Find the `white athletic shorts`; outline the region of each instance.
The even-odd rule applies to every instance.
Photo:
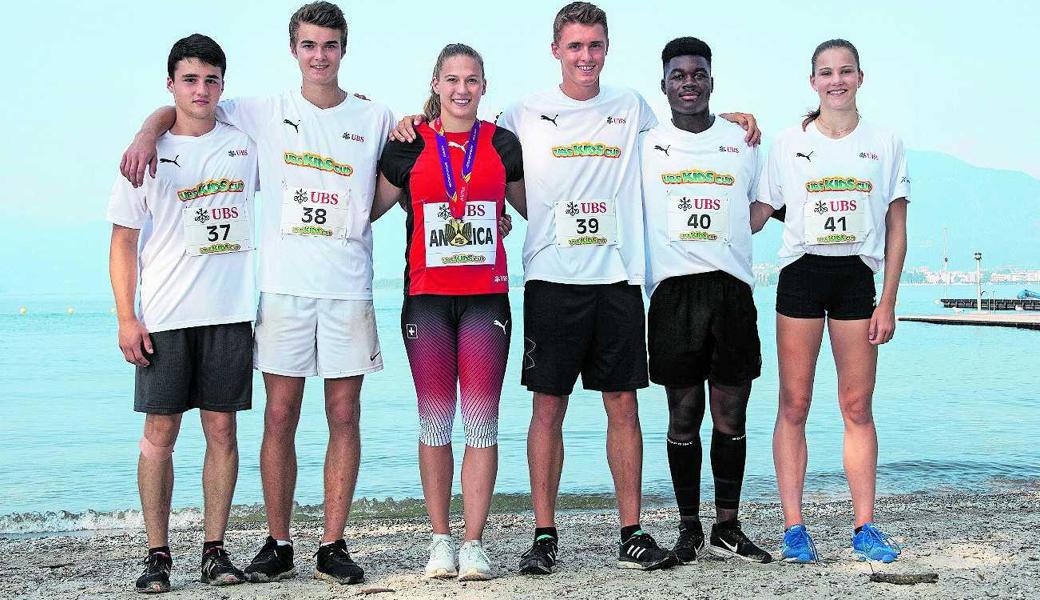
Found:
[[[372,301],[313,298],[261,292],[254,334],[254,367],[262,372],[295,377],[319,376],[326,379],[349,377],[382,370],[383,364]]]

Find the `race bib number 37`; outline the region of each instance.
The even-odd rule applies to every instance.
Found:
[[[560,201],[555,206],[556,244],[560,247],[604,246],[617,244],[617,232],[615,203],[613,199],[598,200]]]
[[[253,245],[251,240],[253,228],[250,214],[244,204],[219,207],[185,207],[182,212],[182,219],[186,254],[190,256],[200,256],[252,250]]]
[[[284,191],[280,229],[282,234],[330,239],[345,239],[348,225],[348,190],[325,190],[296,187],[290,187]]]
[[[805,243],[811,245],[847,244],[861,242],[865,239],[867,231],[866,196],[845,196],[825,199],[809,198],[804,207]]]
[[[465,203],[462,219],[457,219],[452,216],[447,202],[435,203],[427,203],[423,205],[423,221],[425,229],[426,249],[426,268],[467,265],[495,265],[497,254],[497,228],[496,205],[494,201],[471,201]]]
[[[729,201],[724,198],[703,198],[690,194],[676,194],[668,193],[668,226],[670,240],[683,242],[688,241],[728,241],[729,221]]]

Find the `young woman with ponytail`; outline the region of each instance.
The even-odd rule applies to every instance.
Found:
[[[409,143],[389,141],[381,157],[378,190],[372,213],[374,220],[399,201],[406,212],[407,239],[404,304],[400,324],[416,390],[420,420],[419,457],[422,486],[433,531],[427,577],[457,577],[461,580],[490,579],[491,564],[481,544],[497,472],[497,433],[498,411],[511,330],[506,259],[498,228],[506,197],[521,216],[526,216],[521,147],[515,135],[477,117],[479,102],[486,89],[482,59],[474,49],[463,44],[449,44],[438,56],[431,83],[431,94],[424,107],[426,122],[417,127],[416,141]],[[448,524],[453,477],[452,432],[458,388],[461,392],[461,408],[466,444],[462,473],[465,532],[457,560]]]
[[[844,466],[852,497],[854,516],[853,551],[857,558],[890,562],[898,557],[901,548],[873,524],[878,443],[872,413],[878,346],[892,339],[895,328],[894,306],[906,250],[906,215],[910,186],[902,141],[893,134],[861,118],[856,105],[856,95],[864,80],[857,49],[847,40],[834,39],[820,44],[813,53],[810,83],[819,96],[819,107],[808,114],[800,126],[783,132],[774,143],[760,190],[760,200],[777,209],[787,207],[780,259],[782,266],[777,292],[777,349],[780,384],[779,410],[774,433],[774,459],[785,522],[782,556],[787,561],[812,562],[819,558],[803,521],[802,498],[807,462],[805,426],[812,398],[815,371],[826,323],[838,376],[838,400],[844,423]],[[883,290],[877,303],[874,276],[883,268]]]

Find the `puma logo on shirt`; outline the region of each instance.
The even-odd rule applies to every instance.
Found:
[[[811,163],[811,156],[814,152],[815,151],[811,151],[807,154],[801,153],[800,152],[796,153],[796,157],[799,157],[804,158],[809,162]]]
[[[159,162],[160,164],[164,163],[168,163],[176,165],[176,166],[180,167],[179,163],[177,162],[179,158],[179,155],[176,155],[174,159],[160,158],[159,157]]]
[[[449,140],[448,145],[450,147],[454,147],[465,152],[466,150],[466,146]]]
[[[543,114],[544,115],[540,115],[540,119],[543,120],[551,122],[553,125],[558,127],[558,125],[556,121],[557,120],[559,115],[557,114],[553,117],[551,118]]]
[[[297,133],[299,133],[298,129],[300,122],[299,120],[295,123],[287,119],[283,119],[283,123],[287,125],[292,126]]]
[[[669,154],[670,145],[666,146],[667,147],[662,147],[659,145],[655,145],[653,149],[661,151],[667,156],[671,156]]]
[[[501,328],[504,334],[506,334],[506,326],[508,325],[509,321],[508,319],[504,324],[497,320],[494,320],[492,324]]]

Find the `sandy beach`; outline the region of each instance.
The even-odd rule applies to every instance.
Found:
[[[422,577],[428,537],[425,519],[363,519],[352,524],[348,540],[353,556],[367,570],[364,584],[340,587],[313,579],[313,554],[320,532],[312,522],[296,525],[296,579],[274,584],[249,584],[219,588],[198,584],[198,564],[202,535],[197,527],[172,532],[174,590],[164,598],[260,599],[273,598],[319,599],[352,596],[380,598],[541,598],[560,597],[603,600],[610,598],[707,598],[774,597],[827,598],[864,593],[894,598],[1035,598],[1040,566],[1040,545],[1035,532],[1040,523],[1040,490],[1000,494],[893,496],[878,499],[878,519],[907,547],[901,559],[890,565],[855,562],[848,552],[851,506],[847,501],[809,503],[806,513],[823,561],[820,565],[756,564],[709,559],[667,571],[644,573],[616,569],[617,544],[614,512],[607,510],[564,511],[560,515],[560,571],[548,577],[522,577],[515,572],[518,555],[529,545],[532,519],[530,513],[492,515],[484,540],[495,565],[497,578],[488,582],[434,581]],[[140,598],[133,588],[145,542],[143,531],[103,532],[90,537],[54,537],[0,540],[0,597],[47,598]],[[741,511],[746,532],[773,552],[778,547],[781,517],[779,504],[747,503]],[[264,531],[250,525],[234,527],[227,535],[227,546],[238,564],[244,567],[264,537]],[[676,513],[668,509],[646,510],[642,524],[664,545],[674,542]],[[909,574],[938,573],[938,582],[910,586],[869,582],[871,571]]]

